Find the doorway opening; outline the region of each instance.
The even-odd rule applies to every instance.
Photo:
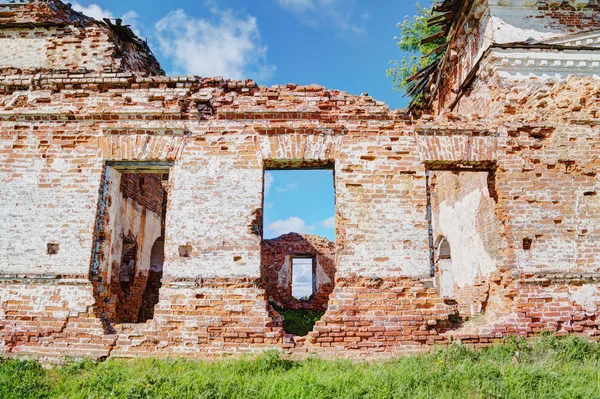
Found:
[[[168,187],[170,163],[115,163],[105,164],[96,232],[96,239],[91,274],[98,306],[104,321],[108,323],[142,323],[153,318],[155,305],[159,302],[159,294],[163,272],[165,224],[168,199]]]
[[[285,332],[292,335],[301,336],[308,334],[327,309],[329,297],[335,286],[335,196],[333,164],[317,164],[310,168],[278,168],[277,162],[267,163],[264,173],[262,263],[261,272],[270,305],[283,320],[282,325]]]

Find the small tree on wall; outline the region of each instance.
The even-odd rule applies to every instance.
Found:
[[[394,89],[401,91],[415,101],[420,100],[422,87],[419,87],[419,79],[410,79],[418,73],[438,62],[442,56],[446,37],[442,33],[443,25],[428,23],[438,15],[433,10],[433,6],[423,7],[417,2],[417,14],[413,16],[406,16],[402,22],[397,24],[401,34],[395,38],[398,48],[406,54],[398,61],[394,60],[390,62],[393,66],[387,70],[387,76],[392,78]]]

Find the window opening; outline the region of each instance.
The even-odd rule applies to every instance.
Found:
[[[335,281],[335,201],[334,174],[331,164],[316,164],[314,168],[290,168],[289,160],[284,162],[279,170],[277,161],[269,161],[264,174],[264,185],[262,217],[263,234],[262,251],[262,276],[270,304],[276,312],[274,316],[281,316],[284,331],[289,334],[303,336],[313,329],[314,325],[326,311],[330,294],[333,290]]]
[[[292,258],[292,280],[291,289],[292,291],[291,296],[299,300],[308,301],[313,297],[315,289],[314,284],[315,286],[314,257],[308,258]]]
[[[454,296],[454,281],[450,245],[448,241],[445,237],[442,236],[438,238],[438,244],[436,247],[436,259],[441,296],[444,298],[449,299]]]
[[[486,282],[498,267],[496,256],[506,243],[501,233],[502,227],[497,215],[496,166],[493,162],[474,162],[463,164],[437,161],[426,165],[428,169],[426,183],[428,187],[430,246],[432,264],[435,271],[435,279],[442,298],[456,304],[459,314],[473,316],[484,312],[489,294],[489,286]]]

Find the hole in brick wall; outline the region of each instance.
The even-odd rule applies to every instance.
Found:
[[[55,243],[48,243],[47,246],[47,254],[50,255],[54,255],[58,254],[59,248],[59,244]]]
[[[532,246],[532,239],[530,238],[523,238],[522,242],[522,246],[523,250],[530,250]]]
[[[262,264],[261,273],[269,302],[283,320],[282,325],[286,333],[296,335],[306,335],[327,309],[329,297],[334,287],[336,270],[334,258],[335,197],[333,167],[332,163],[321,163],[314,161],[301,161],[287,160],[280,163],[276,161],[264,162],[269,167],[264,173]],[[276,317],[273,321],[277,323],[280,319]]]
[[[101,317],[109,322],[124,323],[132,323],[145,322],[153,317],[154,307],[158,302],[159,292],[163,273],[165,224],[168,196],[169,164],[160,162],[144,163],[107,163],[97,224],[101,229],[96,232],[96,243],[92,270],[95,292],[103,306],[99,310]]]
[[[180,257],[184,257],[186,258],[191,257],[193,249],[190,245],[182,245],[180,246],[179,247],[179,255]]]

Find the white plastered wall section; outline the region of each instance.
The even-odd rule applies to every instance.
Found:
[[[262,208],[263,172],[263,160],[299,159],[335,162],[336,215],[344,219],[346,246],[337,252],[336,264],[338,276],[417,277],[429,277],[428,236],[427,231],[424,170],[403,174],[399,171],[414,171],[419,152],[410,136],[395,142],[378,135],[379,146],[387,145],[413,149],[415,153],[404,163],[390,163],[386,157],[370,160],[360,159],[370,151],[368,141],[345,143],[342,135],[259,135],[251,129],[229,124],[226,129],[236,133],[227,136],[207,135],[198,144],[190,143],[172,169],[170,202],[166,223],[166,243],[165,278],[260,278],[260,237],[252,233],[250,227],[255,217],[255,211]],[[255,165],[246,159],[240,160],[235,148],[256,142]],[[228,146],[231,152],[225,155],[213,152],[215,142]],[[361,187],[356,185],[356,177],[349,171],[352,167],[361,176],[369,176]],[[191,257],[180,257],[179,246],[192,246]],[[369,200],[374,193],[382,193],[381,198]]]
[[[491,258],[486,249],[477,227],[477,215],[482,200],[489,199],[489,193],[486,186],[470,193],[452,206],[443,201],[440,205],[437,223],[442,234],[448,239],[452,252],[452,275],[455,283],[460,288],[473,284],[478,276],[486,277],[496,270],[496,261]]]
[[[101,178],[101,162],[95,167],[80,167],[79,159],[87,157],[94,158],[97,154],[93,152],[86,152],[83,148],[76,154],[66,152],[56,153],[52,158],[32,157],[13,158],[13,162],[5,163],[11,167],[0,170],[0,273],[6,275],[89,276],[97,209],[98,194]],[[38,147],[41,139],[32,132],[21,132],[30,147]],[[0,138],[0,148],[11,148],[17,138],[16,134]],[[59,244],[58,254],[47,255],[47,243]],[[6,159],[0,158],[0,164]]]
[[[345,246],[336,253],[336,276],[343,277],[354,275],[383,278],[396,277],[429,277],[429,251],[426,215],[426,191],[424,170],[414,170],[419,167],[412,159],[418,159],[418,150],[413,138],[404,136],[394,141],[382,134],[377,136],[379,148],[390,146],[394,151],[409,149],[415,153],[406,156],[407,161],[391,162],[386,157],[378,156],[373,160],[364,159],[364,155],[369,154],[369,141],[341,143],[340,154],[335,164],[336,212],[344,218]]]
[[[550,18],[546,16],[544,11],[540,11],[529,7],[509,6],[498,6],[490,5],[490,10],[492,29],[490,30],[493,42],[498,44],[523,42],[530,38],[540,42],[573,33],[572,27],[559,23],[558,19]]]
[[[262,185],[263,173],[259,154],[257,150],[256,167],[241,168],[235,165],[238,155],[233,152],[227,155],[210,153],[210,144],[222,139],[221,135],[207,136],[205,145],[188,145],[180,160],[174,163],[170,177],[170,204],[167,212],[166,225],[166,256],[164,268],[165,278],[233,278],[237,277],[260,278],[260,237],[250,232],[250,225],[254,218],[254,211],[262,207]],[[254,140],[253,134],[237,133],[228,137],[227,144],[232,148],[238,143],[243,144],[249,137]],[[179,255],[179,246],[192,246],[192,255],[186,258]]]
[[[440,268],[451,268],[452,285],[461,288],[471,286],[476,282],[477,278],[486,277],[498,269],[498,261],[488,248],[490,237],[483,237],[481,231],[485,224],[496,218],[494,214],[485,214],[482,222],[482,213],[495,208],[487,185],[488,171],[460,172],[461,176],[456,177],[450,172],[443,171],[438,173],[438,179],[448,179],[455,184],[465,184],[465,180],[460,177],[469,176],[472,181],[478,182],[473,190],[459,198],[454,198],[450,192],[446,192],[433,215],[432,220],[434,237],[438,243],[441,237],[445,237],[450,247],[451,260],[439,259]],[[447,285],[444,292],[453,291]],[[434,200],[437,201],[438,196],[434,194]],[[483,241],[488,239],[488,245]],[[437,259],[440,253],[435,253]]]
[[[18,37],[18,32],[14,32],[14,37],[6,38],[0,38],[0,68],[18,68],[22,69],[37,68],[47,65],[46,49],[48,44],[48,40],[44,38],[28,37]]]
[[[74,40],[70,41],[65,38],[57,39],[57,28],[22,28],[10,30],[4,29],[3,34],[11,37],[0,38],[0,68],[39,69],[71,69],[75,66],[94,71],[102,72],[105,67],[118,68],[121,60],[111,57],[115,46],[110,40],[103,40],[98,38],[101,30],[94,27],[83,28],[70,26],[71,34]],[[83,39],[79,39],[83,35]]]

